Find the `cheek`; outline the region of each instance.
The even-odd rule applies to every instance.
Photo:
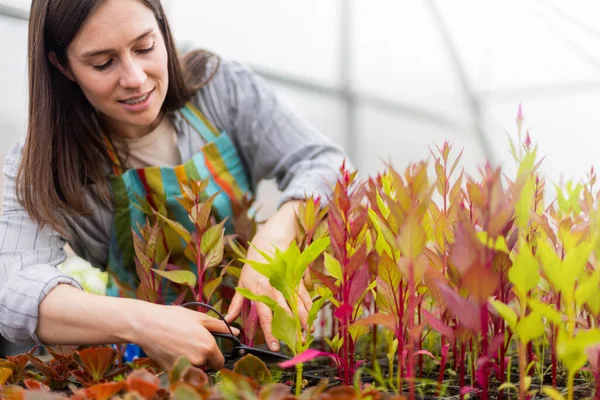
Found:
[[[157,56],[155,60],[154,67],[155,76],[159,77],[163,85],[168,85],[168,53],[163,42],[161,46],[157,52]]]
[[[96,74],[83,74],[76,74],[77,82],[89,101],[95,106],[101,108],[101,103],[110,99],[112,92],[112,88],[114,85],[113,80],[109,74],[103,76],[99,76]]]

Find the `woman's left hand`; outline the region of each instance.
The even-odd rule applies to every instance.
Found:
[[[295,217],[300,201],[291,201],[284,204],[273,217],[269,219],[252,240],[252,244],[262,251],[272,255],[274,250],[273,245],[283,250],[287,248],[296,237],[297,232],[296,217]],[[243,268],[238,283],[238,287],[247,289],[257,295],[264,295],[273,299],[285,310],[291,314],[289,306],[281,293],[270,285],[268,278],[258,272],[251,265],[247,264]],[[256,302],[256,308],[261,328],[264,334],[266,342],[272,351],[279,351],[279,340],[273,336],[271,327],[273,316],[271,309],[263,303]],[[299,287],[298,300],[298,312],[304,329],[308,330],[307,322],[308,318],[308,312],[312,306],[312,300],[303,283]],[[233,298],[231,304],[225,317],[228,323],[232,322],[240,315],[244,299],[242,295],[236,293]],[[260,262],[265,262],[264,258],[251,246],[248,251],[248,259]]]

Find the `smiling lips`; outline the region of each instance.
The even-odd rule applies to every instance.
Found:
[[[141,96],[137,97],[130,98],[125,100],[119,100],[119,102],[125,104],[130,105],[134,105],[142,103],[147,100],[150,95],[154,90],[153,88],[152,90]]]

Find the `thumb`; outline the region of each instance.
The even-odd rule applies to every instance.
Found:
[[[225,320],[230,324],[240,315],[242,307],[244,301],[244,297],[237,291],[232,299],[232,300],[227,313],[225,316]]]

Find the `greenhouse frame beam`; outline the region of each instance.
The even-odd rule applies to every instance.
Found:
[[[282,75],[258,66],[251,65],[251,69],[256,72],[264,78],[271,82],[289,87],[343,100],[345,96],[351,96],[355,99],[356,103],[366,105],[395,114],[409,116],[429,123],[448,128],[473,129],[472,124],[464,123],[427,109],[406,103],[395,101],[369,94],[355,91],[346,92],[341,88],[310,82],[299,78],[295,78],[288,75]]]
[[[427,5],[434,20],[434,23],[438,28],[442,38],[449,52],[450,58],[458,75],[460,83],[467,98],[473,117],[475,132],[479,140],[485,156],[490,163],[495,164],[496,158],[491,149],[491,145],[485,133],[482,115],[481,105],[477,96],[472,88],[467,76],[465,68],[459,57],[458,52],[450,35],[448,27],[437,6],[433,0],[428,0],[424,3]]]
[[[504,89],[485,90],[481,91],[476,94],[480,102],[488,100],[512,100],[516,98],[522,100],[526,99],[562,96],[567,96],[577,92],[596,91],[600,91],[600,81],[590,81],[586,82],[561,84],[551,85],[527,86]]]
[[[0,15],[18,19],[28,20],[28,15],[29,15],[28,11],[15,7],[5,4],[1,4],[0,2]]]
[[[547,8],[551,10],[555,13],[570,21],[576,25],[581,29],[594,36],[598,39],[600,39],[600,30],[594,28],[585,23],[578,18],[570,14],[554,4],[546,2],[541,3]]]
[[[578,54],[581,59],[597,72],[600,73],[600,62],[596,56],[590,52],[580,45],[569,36],[562,28],[558,27],[555,23],[551,21],[545,16],[538,13],[537,16],[539,20],[546,24],[551,31],[571,48],[574,52]]]

